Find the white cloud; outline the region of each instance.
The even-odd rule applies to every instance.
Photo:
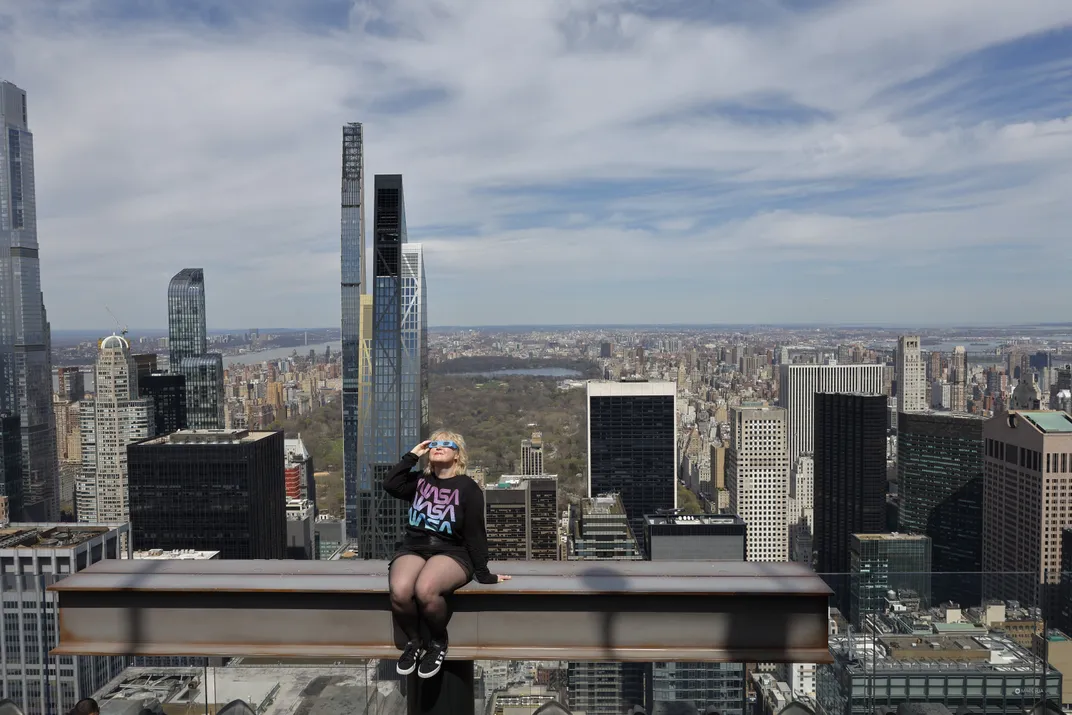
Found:
[[[297,5],[276,0],[224,29],[189,20],[101,21],[106,2],[65,2],[59,16],[18,0],[0,1],[0,74],[28,90],[35,147],[44,287],[49,314],[56,328],[108,325],[103,305],[121,306],[130,325],[163,326],[166,281],[183,266],[205,266],[213,326],[332,325],[338,322],[338,192],[340,128],[345,121],[366,121],[367,199],[375,172],[404,174],[411,239],[425,243],[434,323],[566,322],[581,303],[587,320],[622,323],[636,316],[636,281],[675,281],[692,286],[695,303],[653,290],[639,320],[706,320],[705,300],[726,301],[735,281],[708,283],[710,275],[766,283],[762,296],[742,307],[741,320],[805,320],[790,293],[798,279],[793,263],[826,265],[813,290],[836,297],[843,263],[856,263],[880,284],[902,266],[930,266],[954,253],[1022,242],[1027,260],[1067,262],[1072,110],[1006,124],[998,116],[966,122],[953,116],[903,114],[922,99],[936,100],[931,86],[891,91],[972,52],[1072,23],[1072,7],[1062,0],[1022,2],[1014,13],[1004,0],[839,3],[808,13],[774,12],[763,22],[723,22],[648,16],[611,0],[544,2],[356,2],[347,28],[311,28],[292,19]],[[970,272],[947,283],[912,286],[924,313],[896,316],[884,300],[861,298],[850,309],[900,321],[974,318],[963,310],[1013,319],[1004,296],[979,294],[977,308],[944,300],[973,281]],[[748,122],[758,96],[787,103],[783,116]],[[1049,60],[1024,75],[1059,80],[1068,65]],[[475,226],[467,235],[420,234],[423,225]],[[810,315],[813,320],[859,319],[828,300],[829,315]],[[796,120],[791,103],[815,111]]]

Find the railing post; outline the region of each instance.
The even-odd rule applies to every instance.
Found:
[[[432,678],[422,679],[414,672],[407,677],[407,687],[406,694],[408,715],[474,715],[475,704],[474,671],[474,663],[470,660],[447,660],[438,674]]]

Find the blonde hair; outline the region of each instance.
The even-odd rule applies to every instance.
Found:
[[[468,462],[468,457],[466,445],[464,438],[459,434],[453,431],[446,429],[439,429],[431,432],[430,440],[447,440],[455,442],[458,446],[455,457],[454,470],[455,475],[465,474]],[[423,470],[425,474],[432,474],[432,469],[426,457],[425,465]]]

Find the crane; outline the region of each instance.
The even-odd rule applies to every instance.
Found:
[[[122,325],[119,320],[116,316],[110,309],[106,304],[106,310],[115,322],[117,327],[120,331],[120,335],[125,338],[128,332],[128,328]]]

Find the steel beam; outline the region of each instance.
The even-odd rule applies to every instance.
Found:
[[[491,565],[494,571],[513,575],[512,581],[488,586],[471,583],[454,595],[450,656],[459,659],[764,662],[831,662],[827,644],[827,607],[830,590],[816,574],[798,564],[745,562],[505,562]],[[60,639],[55,654],[328,657],[394,658],[403,640],[390,617],[385,561],[172,561],[112,560],[100,562],[49,587],[58,595]]]

